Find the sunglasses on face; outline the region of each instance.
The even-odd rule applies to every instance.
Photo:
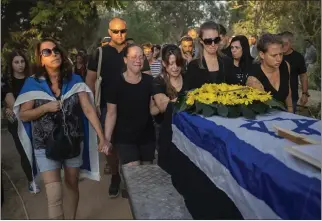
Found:
[[[60,54],[60,50],[56,47],[52,48],[54,49],[49,49],[47,48],[42,50],[41,53],[42,56],[47,57],[53,54],[52,53],[56,54],[54,55]]]
[[[213,41],[215,45],[216,44],[220,43],[221,39],[220,37],[215,37],[217,38],[208,38],[201,40],[203,41],[205,45],[212,45],[212,43]]]
[[[123,29],[119,30],[110,29],[110,31],[114,34],[119,34],[119,33],[123,34],[127,32],[127,29]]]

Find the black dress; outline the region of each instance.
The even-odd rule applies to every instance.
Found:
[[[277,90],[273,87],[264,73],[262,69],[260,64],[254,64],[253,67],[252,71],[250,72],[249,76],[252,76],[259,80],[263,86],[265,91],[267,92],[271,92],[273,98],[285,104],[286,99],[289,93],[289,73],[287,64],[284,60],[279,67],[280,77],[280,85],[278,90]]]
[[[189,90],[201,87],[203,84],[208,83],[217,83],[238,84],[238,80],[236,76],[234,75],[233,70],[233,63],[232,59],[226,56],[222,57],[218,57],[219,70],[218,71],[210,72],[208,69],[206,62],[204,58],[202,60],[203,66],[206,68],[202,69],[199,66],[199,60],[197,59],[193,60],[189,63],[187,72],[185,75],[185,85],[187,90]]]

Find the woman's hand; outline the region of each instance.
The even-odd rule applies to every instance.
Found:
[[[100,140],[98,148],[98,151],[105,154],[105,155],[109,155],[110,153],[111,147],[112,149],[112,144],[106,140],[104,139],[105,140]]]
[[[60,110],[61,108],[61,103],[58,101],[51,101],[51,102],[44,104],[45,111],[48,112],[56,112]]]
[[[6,116],[10,116],[14,115],[13,109],[12,111],[10,108],[6,108],[5,111]]]

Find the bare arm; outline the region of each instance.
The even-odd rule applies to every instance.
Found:
[[[300,74],[300,79],[302,88],[302,92],[307,93],[308,91],[308,77],[307,73],[302,73],[304,74]],[[303,107],[308,101],[308,96],[306,94],[302,94],[300,99],[300,103]]]
[[[154,95],[154,100],[156,104],[156,105],[162,114],[163,113],[167,110],[166,109],[168,104],[170,100],[165,94],[161,93]]]
[[[81,106],[83,111],[85,115],[88,119],[94,128],[97,133],[100,140],[101,141],[105,140],[104,139],[104,136],[102,128],[99,120],[95,110],[92,104],[90,103],[88,95],[86,92],[80,92],[78,94],[80,101]]]
[[[7,106],[7,108],[10,108],[8,109],[13,110],[14,102],[15,104],[15,99],[12,93],[7,93],[5,97],[5,102]]]
[[[154,116],[160,113],[160,111],[158,107],[156,105],[155,100],[154,102],[153,97],[151,97],[150,102],[150,113],[153,117]]]
[[[87,86],[88,84],[88,86],[92,91],[95,96],[95,84],[97,77],[97,72],[91,71],[92,70],[87,70],[86,81],[85,79]]]
[[[107,106],[107,113],[105,121],[105,137],[109,143],[111,141],[112,133],[113,133],[116,122],[117,114],[117,106],[116,104],[108,103]]]
[[[294,113],[293,112],[292,97],[291,92],[290,81],[290,77],[289,78],[289,92],[285,102],[286,103],[288,112]],[[286,63],[288,67],[288,72],[290,76],[290,74],[290,66],[288,62],[286,62]]]
[[[246,85],[247,86],[257,89],[264,91],[264,88],[261,82],[256,78],[252,76],[251,76],[247,78]]]
[[[34,107],[34,101],[28,101],[28,102],[21,104],[20,109],[19,116],[21,120],[26,122],[36,120],[38,119],[48,112],[57,112],[60,108],[60,102],[58,101],[52,101],[36,108],[32,108]]]

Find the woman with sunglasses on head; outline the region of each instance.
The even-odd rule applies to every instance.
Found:
[[[34,167],[35,163],[41,174],[44,181],[47,195],[49,219],[64,219],[62,199],[63,200],[61,175],[60,171],[63,166],[64,170],[64,175],[72,218],[75,219],[79,198],[79,193],[78,184],[80,169],[82,169],[81,174],[95,180],[99,180],[99,171],[97,147],[97,134],[99,138],[99,150],[108,155],[108,150],[100,123],[93,105],[93,96],[91,91],[78,75],[72,73],[70,64],[64,50],[59,46],[57,42],[51,39],[43,39],[36,46],[35,52],[36,64],[38,69],[35,75],[27,79],[15,104],[14,111],[20,117],[19,135],[29,160]],[[33,160],[32,154],[34,152],[35,162]]]
[[[202,24],[199,31],[199,47],[201,47],[200,52],[197,58],[189,63],[187,72],[185,75],[185,84],[188,90],[201,87],[204,83],[223,83],[234,84],[238,83],[237,78],[232,74],[233,64],[232,59],[222,54],[219,49],[219,44],[221,40],[219,36],[219,26],[215,22],[209,21]]]
[[[126,65],[126,71],[120,75],[118,81],[110,88],[105,88],[105,90],[109,91],[107,98],[107,108],[108,110],[105,122],[105,136],[111,147],[113,142],[113,147],[119,155],[119,158],[122,165],[131,165],[150,164],[154,161],[155,145],[155,136],[152,118],[152,116],[160,113],[152,98],[152,84],[153,78],[152,76],[141,72],[144,60],[143,50],[138,46],[134,44],[131,45],[127,45],[124,50],[124,61]]]
[[[19,51],[15,51],[10,54],[8,61],[7,69],[4,76],[4,85],[2,89],[4,93],[5,98],[4,102],[5,108],[5,115],[8,120],[8,130],[11,134],[15,143],[17,149],[21,158],[21,165],[24,172],[27,178],[29,183],[28,188],[30,193],[37,193],[41,191],[38,186],[33,180],[32,171],[27,156],[19,139],[18,132],[18,122],[16,117],[13,111],[13,107],[16,100],[25,82],[25,80],[29,75],[30,71],[28,61],[23,53]]]
[[[233,61],[234,65],[233,70],[234,74],[237,78],[240,85],[245,85],[248,75],[249,72],[252,66],[253,60],[253,59],[250,54],[250,50],[247,37],[243,35],[238,35],[234,37],[233,37],[230,44],[231,54]]]

